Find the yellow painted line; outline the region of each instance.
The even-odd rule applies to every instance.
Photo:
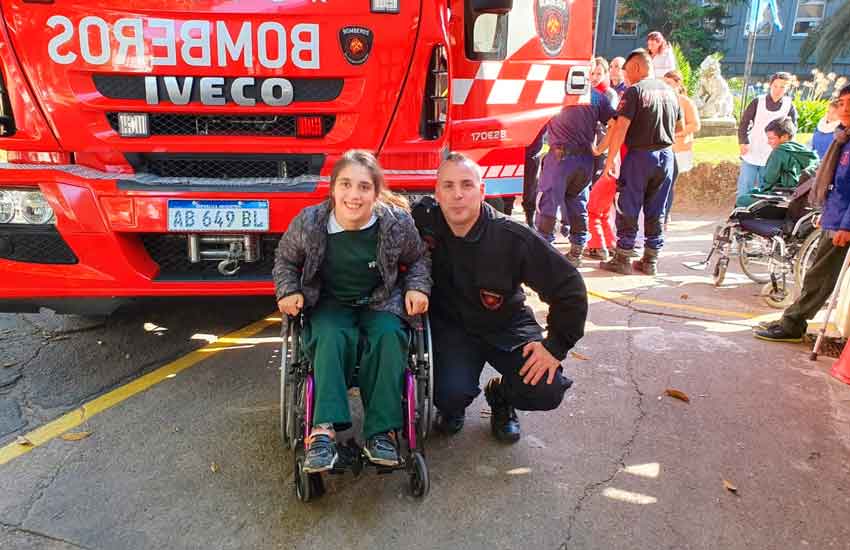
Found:
[[[270,316],[229,334],[164,366],[103,395],[52,421],[35,429],[24,436],[33,445],[22,445],[14,441],[0,449],[0,466],[20,456],[79,426],[89,419],[137,394],[142,392],[211,356],[211,352],[229,349],[235,341],[254,336],[273,324],[280,322],[280,318]]]
[[[588,295],[605,300],[624,300],[631,304],[638,304],[651,305],[694,312],[714,315],[724,317],[729,317],[743,319],[749,319],[755,316],[750,313],[746,313],[682,304],[641,298],[635,299],[628,295],[617,293],[604,291],[588,290]]]

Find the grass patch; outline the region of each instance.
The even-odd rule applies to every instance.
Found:
[[[726,162],[739,163],[739,146],[737,140],[737,136],[720,136],[699,138],[694,141],[694,164],[706,163],[717,164],[721,162]],[[801,133],[796,136],[795,140],[803,144],[808,144],[812,138],[812,133]]]

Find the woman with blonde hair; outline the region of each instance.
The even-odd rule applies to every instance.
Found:
[[[673,190],[679,174],[690,171],[693,166],[693,144],[695,134],[701,130],[701,124],[697,109],[694,103],[688,96],[684,85],[682,73],[676,70],[667,72],[664,76],[664,81],[676,91],[678,102],[683,118],[683,129],[675,133],[675,140],[672,147],[675,159],[673,181],[666,205],[665,223],[669,222],[671,209],[673,201]]]
[[[279,310],[292,317],[304,309],[306,322],[304,337],[305,350],[312,356],[315,384],[315,413],[304,466],[304,472],[314,473],[332,469],[338,458],[334,430],[349,428],[351,423],[347,391],[352,380],[354,364],[359,364],[358,380],[364,412],[363,434],[366,439],[365,454],[374,463],[392,467],[400,462],[395,434],[403,425],[402,396],[403,373],[407,362],[407,333],[402,322],[427,310],[431,286],[430,261],[405,201],[385,188],[383,173],[374,156],[367,151],[353,150],[345,153],[335,165],[330,178],[330,196],[326,201],[303,209],[293,220],[278,245],[273,273]]]

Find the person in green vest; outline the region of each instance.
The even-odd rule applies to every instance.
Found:
[[[408,336],[404,325],[427,311],[431,287],[430,258],[409,212],[407,201],[386,189],[382,171],[373,154],[355,149],[345,153],[332,169],[329,197],[325,202],[305,208],[293,219],[278,245],[273,272],[279,311],[291,317],[304,310],[307,321],[304,336],[305,349],[313,358],[315,386],[315,413],[304,466],[306,472],[314,473],[332,469],[338,458],[334,431],[351,427],[347,390],[352,382],[354,365],[359,364],[358,381],[364,411],[363,434],[367,442],[363,450],[371,462],[391,467],[400,461],[395,433],[403,426],[402,399],[403,375],[407,362]]]
[[[790,117],[783,117],[772,121],[766,126],[765,131],[767,142],[772,150],[762,173],[762,185],[745,194],[739,196],[736,202],[736,206],[743,207],[753,204],[757,199],[753,197],[751,193],[767,193],[779,189],[793,190],[799,185],[802,174],[807,171],[811,173],[817,168],[819,161],[818,154],[803,145],[793,141],[796,131],[796,126]]]

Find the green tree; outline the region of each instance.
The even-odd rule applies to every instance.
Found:
[[[848,30],[850,26],[850,2],[845,1],[835,14],[828,18],[817,28],[809,33],[800,50],[800,57],[802,62],[807,62],[814,55],[816,64],[820,67],[829,68],[837,57],[850,54],[850,34]]]
[[[637,20],[641,29],[646,32],[659,31],[670,41],[679,45],[692,66],[698,66],[705,57],[719,50],[721,45],[721,37],[717,34],[729,26],[728,19],[731,6],[737,4],[741,0],[715,0],[705,3],[699,0],[622,0],[627,16]]]

